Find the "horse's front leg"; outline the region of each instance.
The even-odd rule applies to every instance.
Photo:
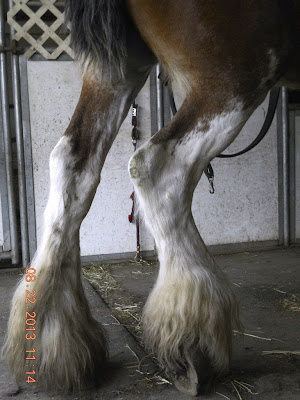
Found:
[[[230,99],[224,103],[216,97],[215,102],[218,106],[214,114],[203,113],[204,109],[200,107],[200,98],[196,95],[190,94],[181,108],[169,125],[159,132],[132,157],[129,166],[129,170],[134,183],[139,202],[156,242],[160,264],[159,276],[145,306],[143,318],[143,325],[146,345],[167,368],[179,389],[191,395],[196,395],[205,389],[214,371],[218,372],[228,367],[231,352],[232,322],[238,320],[236,300],[231,288],[223,274],[206,248],[195,225],[191,210],[193,192],[208,162],[227,147],[238,133],[254,107],[245,111],[244,106]]]
[[[85,75],[80,100],[67,130],[50,155],[50,194],[45,213],[43,238],[31,265],[30,274],[20,282],[13,297],[4,354],[11,370],[19,381],[25,381],[28,376],[25,372],[34,370],[36,381],[54,389],[64,390],[77,389],[95,382],[99,376],[99,369],[107,355],[107,343],[104,331],[98,322],[92,317],[82,286],[80,268],[79,229],[82,221],[89,209],[100,179],[101,170],[106,156],[132,101],[144,83],[148,73],[136,73],[134,79],[125,79],[117,84],[111,84],[110,80],[88,71]],[[31,318],[36,320],[33,330],[25,330],[31,326],[25,324],[25,318]],[[26,290],[30,291],[29,300],[25,302]],[[34,356],[34,360],[26,359],[30,355]],[[34,352],[26,352],[34,348]]]

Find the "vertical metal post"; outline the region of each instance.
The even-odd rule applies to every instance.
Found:
[[[282,136],[282,97],[280,92],[280,95],[278,101],[277,109],[276,113],[277,117],[277,152],[278,174],[278,244],[282,247],[284,240],[284,229],[283,196],[283,170],[282,165],[283,167]]]
[[[2,249],[0,253],[0,260],[4,252],[10,252],[11,248],[10,227],[9,215],[8,206],[8,193],[7,186],[5,157],[3,128],[1,98],[0,99],[0,185],[1,207],[2,224],[3,232],[3,245]]]
[[[28,265],[29,261],[29,250],[28,227],[26,196],[25,170],[23,137],[22,124],[21,100],[20,85],[20,79],[19,56],[12,53],[11,57],[12,69],[12,85],[13,89],[14,111],[16,142],[17,153],[18,175],[19,201],[20,215],[21,238],[22,250],[22,264],[24,267]],[[14,33],[12,26],[10,29],[10,38],[12,44]],[[12,0],[9,0],[9,7],[12,8]]]
[[[295,138],[296,122],[296,114],[294,110],[288,110],[289,126],[289,243],[292,244],[296,243],[296,176],[295,178],[296,172],[296,157],[295,150],[296,142]]]
[[[170,122],[172,115],[171,117],[171,112],[169,96],[169,90],[168,86],[164,85],[163,86],[163,100],[164,108],[163,113],[164,111],[164,126],[165,126]],[[171,82],[169,82],[169,85],[171,85]]]
[[[295,186],[295,220],[294,218],[295,224],[295,243],[300,244],[300,128],[300,124],[299,126],[300,118],[299,120],[300,114],[300,106],[295,111],[295,139],[295,155],[294,164],[295,168],[294,172]]]
[[[4,2],[1,0],[0,3],[0,88],[1,88],[0,92],[2,107],[3,130],[4,136],[5,161],[7,174],[8,202],[10,226],[11,240],[11,257],[13,265],[19,263],[19,251],[18,240],[17,223],[13,175],[11,142],[10,131],[9,108],[8,92],[6,55],[4,51],[5,43],[5,34],[4,11]]]
[[[159,76],[161,72],[161,68],[159,64],[157,64],[155,68],[155,76],[156,94],[155,98],[156,102],[155,124],[158,131],[162,129],[164,125],[164,112],[163,91],[163,86],[160,79],[159,80]],[[154,254],[157,254],[157,251],[156,246],[154,241]],[[154,96],[152,96],[152,101],[154,98]],[[152,127],[153,129],[153,125],[152,123]]]
[[[159,64],[152,69],[150,76],[150,98],[151,120],[151,136],[157,132],[171,120],[171,112],[169,99],[168,92],[168,87],[162,84],[160,79],[158,77],[161,71]]]
[[[157,123],[158,131],[162,129],[164,125],[164,120],[163,115],[164,111],[163,98],[163,89],[161,81],[159,78],[160,72],[161,72],[161,68],[159,64],[158,63],[156,67],[156,71],[157,87],[156,85],[157,91]]]
[[[157,83],[156,70],[156,66],[154,66],[151,71],[150,76],[150,104],[151,124],[151,136],[152,136],[158,131],[157,122]]]
[[[283,242],[284,246],[289,246],[290,242],[290,228],[289,224],[290,220],[289,203],[289,130],[288,107],[288,92],[286,87],[283,87],[281,93],[282,105],[281,103],[282,111],[282,147],[283,165],[282,163],[283,172],[282,176],[283,180],[283,230]]]
[[[35,199],[34,192],[33,162],[31,139],[29,97],[28,84],[27,61],[26,57],[23,55],[19,57],[20,74],[22,117],[22,124],[24,148],[26,191],[27,214],[28,224],[29,250],[30,260],[32,260],[37,248],[36,225]]]

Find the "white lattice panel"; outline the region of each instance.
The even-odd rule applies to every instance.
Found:
[[[34,12],[28,5],[29,0],[13,0],[14,4],[12,8],[7,15],[7,21],[13,28],[15,32],[14,39],[18,41],[22,39],[25,39],[29,46],[25,53],[26,57],[29,58],[36,52],[40,53],[45,59],[57,59],[59,55],[64,52],[74,58],[74,54],[70,46],[70,34],[64,39],[56,32],[64,25],[64,14],[55,6],[56,0],[40,0],[40,7]],[[51,12],[54,20],[49,27],[42,18],[46,12]],[[26,22],[22,26],[17,20],[17,13],[23,12],[28,18]],[[53,52],[49,52],[44,46],[49,39],[55,44],[55,48]],[[42,32],[39,37],[35,37],[30,32],[34,26],[37,26]]]

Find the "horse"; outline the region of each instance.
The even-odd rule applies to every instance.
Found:
[[[230,145],[250,116],[272,87],[283,85],[300,88],[299,34],[300,0],[191,0],[187,1],[175,0],[150,1],[146,0],[65,0],[66,19],[70,26],[74,50],[83,67],[83,86],[77,107],[66,131],[50,155],[50,195],[45,212],[43,237],[30,267],[16,289],[12,302],[4,353],[11,370],[18,381],[23,380],[28,366],[34,366],[38,383],[58,390],[79,390],[97,382],[108,355],[106,335],[103,328],[91,315],[81,282],[79,238],[80,226],[92,203],[105,159],[131,104],[144,84],[152,67],[160,62],[173,84],[179,85],[185,92],[185,100],[172,120],[134,153],[129,162],[129,171],[139,203],[139,207],[155,240],[160,266],[159,276],[143,310],[142,322],[145,345],[166,369],[178,389],[193,396],[205,391],[213,376],[228,369],[232,348],[232,327],[239,322],[238,306],[231,286],[207,249],[196,227],[191,210],[193,192],[209,162]],[[36,317],[36,331],[25,333],[25,318]],[[29,291],[36,301],[24,303],[25,292]],[[34,347],[37,357],[26,357]]]

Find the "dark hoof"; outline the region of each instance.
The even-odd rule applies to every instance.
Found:
[[[184,362],[185,366],[182,368],[172,368],[168,367],[166,372],[178,390],[188,395],[192,396],[196,396],[202,394],[208,394],[211,390],[215,375],[209,359],[198,349],[190,349],[188,353],[186,351],[184,354]]]

